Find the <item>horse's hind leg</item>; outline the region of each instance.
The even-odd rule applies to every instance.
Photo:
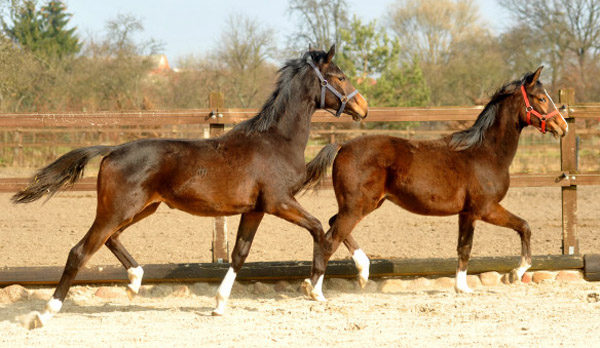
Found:
[[[511,271],[511,281],[521,280],[521,279],[524,274],[531,266],[531,252],[530,245],[531,231],[529,226],[526,221],[503,208],[500,204],[495,204],[488,214],[482,217],[482,220],[498,226],[510,228],[514,230],[519,234],[521,241],[521,261],[519,267]]]
[[[358,281],[361,288],[364,288],[368,282],[370,261],[366,254],[362,251],[360,247],[356,241],[350,233],[343,242],[346,247],[351,255],[356,267],[358,271]],[[330,227],[334,224],[336,219],[338,215],[336,214],[330,218],[329,223]]]
[[[467,271],[468,263],[472,246],[475,222],[475,219],[469,215],[465,214],[459,214],[459,231],[457,251],[458,255],[458,265],[456,273],[455,288],[457,292],[471,293],[473,290],[467,285]]]
[[[366,254],[360,248],[360,247],[350,233],[343,242],[349,251],[352,256],[352,258],[358,271],[358,281],[361,288],[365,287],[368,281],[369,277],[369,273],[370,261]]]
[[[118,229],[118,225],[113,224],[109,225],[103,225],[97,218],[88,232],[70,251],[65,268],[52,298],[47,304],[43,313],[36,313],[32,321],[28,324],[30,329],[41,327],[55,314],[61,309],[62,305],[76,275],[80,269],[95,252],[103,245],[110,235]]]
[[[230,295],[232,287],[238,272],[242,267],[247,257],[255,235],[264,214],[262,211],[242,214],[236,237],[235,245],[231,255],[232,262],[230,267],[217,291],[216,298],[216,307],[211,314],[217,316],[223,315],[227,301]]]
[[[316,254],[313,264],[322,265],[321,269],[313,266],[313,271],[311,276],[311,280],[314,285],[314,278],[322,279],[326,267],[329,260],[342,242],[349,242],[345,245],[350,248],[359,246],[350,234],[355,227],[364,216],[356,211],[346,211],[344,208],[343,212],[338,213],[337,217],[326,234],[324,244],[323,253],[318,259]],[[359,259],[360,263],[355,259],[359,273],[359,283],[363,286],[362,280],[365,286],[368,279],[368,259],[361,250],[357,255],[355,248],[353,256],[358,255],[361,253],[365,256]],[[321,292],[321,287],[314,289]],[[305,288],[310,284],[305,282]],[[366,277],[361,280],[362,276]],[[367,273],[363,273],[365,269]],[[367,267],[362,267],[366,264]]]
[[[131,222],[121,228],[107,240],[105,244],[108,248],[118,259],[127,271],[129,282],[127,289],[127,294],[131,300],[139,291],[144,272],[142,268],[129,253],[122,244],[119,239],[120,234],[127,228],[130,226],[155,212],[160,204],[159,202],[150,205],[135,216]]]
[[[95,252],[114,234],[122,228],[131,224],[134,217],[143,211],[143,201],[130,199],[136,196],[123,197],[119,197],[118,202],[116,197],[110,195],[104,196],[100,190],[98,193],[98,208],[95,220],[86,234],[70,251],[64,270],[57,287],[51,299],[42,314],[36,313],[35,317],[27,325],[31,328],[41,327],[48,320],[61,309],[64,300],[78,272]],[[123,203],[126,198],[130,198],[129,204],[125,205]]]
[[[132,299],[139,291],[144,272],[142,268],[129,253],[121,243],[117,235],[115,234],[108,239],[105,244],[121,263],[127,271],[129,282],[127,289],[128,298]]]

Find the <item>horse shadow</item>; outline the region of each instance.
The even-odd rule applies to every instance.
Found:
[[[172,311],[173,307],[157,307],[155,303],[139,304],[132,303],[128,304],[117,303],[108,301],[100,304],[88,304],[67,300],[59,313],[68,313],[91,317],[101,313],[124,312],[143,312],[158,311],[163,312]],[[47,301],[39,300],[25,300],[8,304],[0,305],[0,322],[8,322],[14,324],[20,324],[30,314],[35,311],[42,311]],[[211,311],[215,308],[208,306],[183,306],[176,309],[183,312],[194,313],[201,316],[211,316]]]

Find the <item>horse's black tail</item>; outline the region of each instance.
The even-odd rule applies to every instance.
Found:
[[[58,192],[72,186],[83,176],[84,168],[90,159],[100,155],[104,156],[110,153],[114,148],[110,146],[92,146],[71,151],[61,157],[46,167],[39,170],[30,181],[27,187],[14,195],[10,200],[14,203],[29,203],[37,200],[45,195],[49,198]]]
[[[331,166],[341,146],[335,143],[326,146],[317,154],[315,158],[308,163],[306,167],[306,177],[301,189],[305,191],[318,188],[327,171],[327,168]]]

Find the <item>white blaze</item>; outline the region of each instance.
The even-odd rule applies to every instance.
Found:
[[[546,95],[554,107],[558,112],[558,114],[561,118],[565,124],[566,126],[565,133],[568,132],[568,124],[566,120],[565,120],[563,116],[558,109],[553,101],[553,100],[546,90],[545,88],[544,91]]]

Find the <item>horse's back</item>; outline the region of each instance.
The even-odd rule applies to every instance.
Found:
[[[252,157],[244,153],[239,153],[239,149],[230,147],[220,138],[201,140],[151,139],[137,141],[121,145],[103,160],[99,177],[99,190],[117,192],[120,188],[127,187],[124,194],[144,196],[146,201],[164,201],[171,207],[200,215],[227,215],[251,210],[255,204],[258,193],[251,165]]]
[[[379,194],[372,193],[372,198],[381,195],[408,210],[415,213],[429,215],[449,215],[458,213],[463,209],[466,199],[468,186],[469,164],[462,158],[465,154],[459,154],[449,148],[443,140],[417,141],[389,136],[365,136],[350,141],[340,149],[334,165],[334,179],[351,182],[354,187],[366,187],[370,190],[383,191]],[[339,188],[347,189],[350,185],[338,184]],[[368,182],[377,184],[364,185]]]

